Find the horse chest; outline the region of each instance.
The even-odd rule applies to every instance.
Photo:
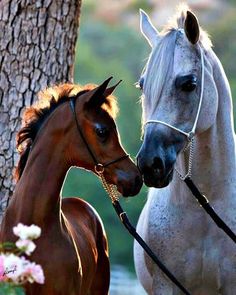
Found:
[[[154,198],[149,199],[147,204],[144,209],[143,218],[147,222],[142,225],[142,231],[146,233],[146,240],[150,246],[171,271],[179,278],[194,290],[203,291],[207,294],[216,294],[227,285],[231,285],[231,288],[236,288],[228,281],[236,279],[235,271],[236,259],[236,255],[232,248],[233,243],[214,223],[210,218],[194,200],[190,207],[183,204],[178,204],[171,202],[167,195],[157,196]],[[156,278],[162,276],[161,272],[156,268],[150,260],[146,258],[145,260],[147,269],[150,274],[154,275],[154,283]],[[216,211],[220,212],[226,220],[226,215],[233,216],[232,214],[223,213],[222,204],[214,201]],[[235,224],[232,218],[231,222],[227,220],[228,224],[235,230]],[[229,213],[236,208],[231,203],[231,208]],[[205,289],[201,289],[203,285]]]

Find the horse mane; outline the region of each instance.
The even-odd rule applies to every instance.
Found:
[[[16,146],[18,151],[20,155],[20,158],[16,168],[15,169],[14,177],[17,182],[19,180],[24,170],[32,145],[42,125],[51,113],[60,105],[67,101],[71,98],[80,95],[89,91],[97,87],[97,85],[93,84],[88,84],[84,86],[66,83],[66,84],[57,85],[46,89],[38,93],[38,101],[31,106],[27,107],[23,115],[22,122],[22,127],[17,134],[16,139]],[[110,95],[111,96],[106,97],[104,102],[101,107],[104,110],[114,119],[116,115],[118,110],[116,100],[114,96]]]

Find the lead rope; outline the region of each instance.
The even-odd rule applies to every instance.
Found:
[[[112,204],[120,220],[125,227],[134,238],[144,250],[148,255],[164,273],[182,292],[187,295],[191,295],[189,291],[186,289],[167,268],[154,253],[145,242],[142,238],[137,232],[136,229],[130,222],[126,212],[123,209],[119,202],[119,198],[120,194],[117,190],[115,185],[109,184],[107,182],[104,176],[104,167],[100,164],[95,166],[95,171],[98,175],[105,190],[110,198],[112,202]]]

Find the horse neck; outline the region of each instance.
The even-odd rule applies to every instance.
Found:
[[[192,179],[204,193],[212,199],[223,191],[232,192],[236,182],[235,170],[236,172],[235,161],[235,137],[233,125],[232,100],[230,88],[222,66],[220,62],[213,52],[210,53],[210,61],[213,66],[214,78],[218,93],[218,110],[216,120],[212,127],[195,138],[194,149],[194,155],[192,171]],[[185,155],[181,155],[179,161],[181,168],[186,167],[189,158]],[[180,180],[176,177],[175,179],[178,184]]]
[[[25,223],[33,223],[42,225],[49,219],[55,218],[59,220],[60,218],[61,201],[60,192],[65,176],[70,165],[67,162],[64,156],[68,141],[68,140],[64,131],[59,129],[64,135],[58,133],[58,142],[55,142],[55,128],[55,124],[48,122],[47,126],[44,126],[45,130],[42,130],[31,151],[25,168],[21,177],[16,187],[9,209],[7,213],[10,214],[10,212],[15,215],[14,220]],[[68,124],[64,120],[65,127]]]

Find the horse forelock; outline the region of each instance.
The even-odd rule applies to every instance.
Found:
[[[158,99],[160,96],[168,81],[168,77],[171,73],[173,66],[174,53],[175,47],[176,35],[176,31],[172,31],[162,37],[161,41],[159,41],[158,45],[154,48],[148,60],[147,64],[145,68],[144,77],[144,89],[145,97],[143,97],[144,115],[144,120],[146,116],[146,111],[151,115],[151,110],[154,111],[158,103]]]
[[[20,155],[20,158],[14,174],[15,180],[18,181],[22,174],[26,164],[30,151],[32,145],[42,125],[46,119],[58,106],[67,101],[71,98],[82,94],[94,89],[98,85],[92,84],[88,84],[84,86],[66,83],[45,89],[38,94],[38,101],[31,106],[26,109],[23,115],[22,122],[22,126],[16,137],[16,146],[18,151]],[[116,99],[114,96],[110,95],[111,96],[106,97],[104,102],[101,107],[105,111],[113,118],[117,115],[118,109]]]

